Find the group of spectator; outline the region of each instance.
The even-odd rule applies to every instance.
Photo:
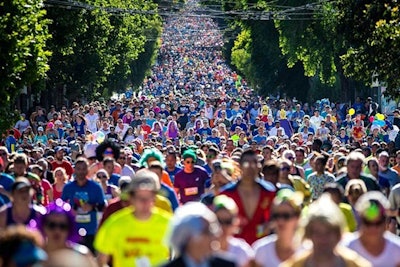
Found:
[[[86,103],[73,102],[71,106],[52,107],[48,110],[38,106],[31,114],[21,113],[21,119],[3,136],[0,151],[0,266],[30,266],[40,262],[47,266],[160,266],[333,266],[400,266],[400,134],[400,113],[397,109],[391,114],[381,114],[379,105],[370,98],[357,98],[352,105],[330,102],[327,98],[308,104],[288,98],[258,96],[240,75],[231,70],[222,57],[223,40],[211,18],[194,16],[198,3],[193,0],[186,3],[179,16],[166,19],[157,61],[149,76],[143,83],[138,94],[128,91],[122,99]]]

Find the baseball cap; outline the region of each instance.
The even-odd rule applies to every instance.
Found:
[[[61,150],[65,151],[64,147],[60,146],[58,146],[54,149],[56,154],[58,152]]]
[[[39,128],[38,126],[38,131],[44,131],[43,127],[41,125]]]
[[[130,193],[141,190],[147,190],[151,191],[156,192],[160,190],[160,184],[158,176],[155,173],[148,170],[143,169],[143,170],[138,171],[134,177],[133,178],[131,182],[127,187],[126,191]]]
[[[20,190],[21,189],[29,187],[28,188],[32,187],[30,182],[27,178],[23,177],[18,177],[12,185],[12,191]]]

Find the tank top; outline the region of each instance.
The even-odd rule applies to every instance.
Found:
[[[106,190],[105,195],[105,199],[108,200],[112,199],[113,198],[112,193],[112,187],[109,185],[108,184]]]
[[[12,210],[12,206],[8,206],[10,207],[7,207],[7,215],[6,226],[15,225],[19,224],[14,220]],[[30,212],[29,216],[26,221],[23,222],[24,225],[28,225],[29,224],[31,220],[35,220],[37,216],[36,215],[36,210],[32,207],[30,207]]]

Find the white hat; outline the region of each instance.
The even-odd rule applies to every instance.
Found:
[[[84,156],[89,159],[90,158],[96,157],[96,149],[98,146],[98,144],[93,142],[91,143],[89,143],[85,144],[84,149]]]
[[[372,125],[371,127],[371,131],[375,131],[373,130],[378,129],[379,131],[380,127],[379,125]]]
[[[41,125],[39,128],[38,126],[38,131],[44,131],[43,127]]]

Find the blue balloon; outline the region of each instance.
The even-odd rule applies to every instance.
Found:
[[[374,120],[372,124],[372,125],[376,125],[382,127],[386,125],[384,124],[386,124],[384,120]]]

